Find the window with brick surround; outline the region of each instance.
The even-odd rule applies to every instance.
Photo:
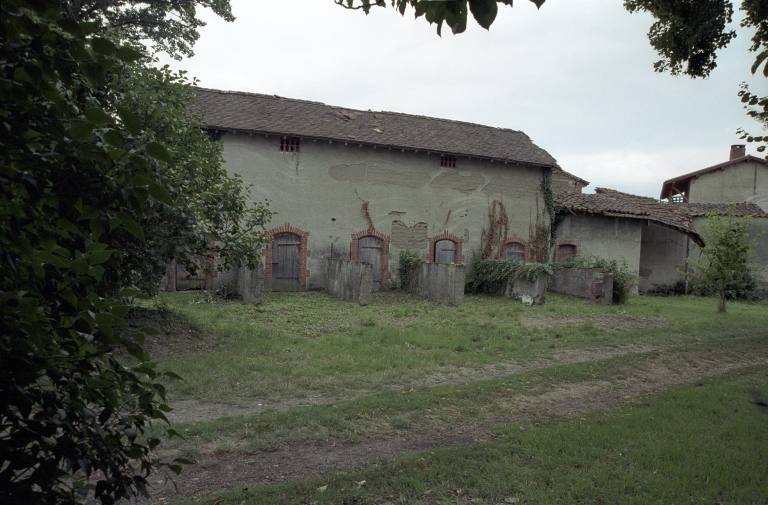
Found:
[[[440,164],[441,167],[450,168],[457,168],[457,160],[456,156],[450,155],[441,155]]]
[[[504,260],[512,260],[525,261],[525,247],[523,244],[515,242],[510,242],[505,245],[504,252]]]
[[[556,256],[556,261],[561,262],[572,256],[576,256],[578,254],[576,245],[572,244],[562,244],[558,246]]]
[[[300,139],[297,137],[282,137],[280,143],[280,152],[300,152]]]

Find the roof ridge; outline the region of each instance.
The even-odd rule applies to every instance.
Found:
[[[232,90],[224,90],[195,86],[194,89],[222,94],[235,95],[250,96],[268,98],[272,98],[284,100],[288,100],[296,102],[307,103],[332,107],[323,102],[308,100],[285,97],[274,94],[257,93],[251,92]]]
[[[329,108],[355,112],[377,114],[384,114],[441,121],[441,122],[454,123],[479,127],[526,135],[523,131],[514,129],[495,126],[486,125],[474,122],[408,113],[382,110],[366,110],[338,105],[331,105],[324,102],[292,98],[273,94],[258,93],[232,90],[221,90],[213,88],[208,88],[196,86],[195,89],[214,93],[279,99],[302,103],[321,105]]]
[[[649,197],[640,195],[636,195],[609,188],[597,187],[594,194],[601,194],[605,195],[616,194],[629,197],[649,200],[656,203],[662,204],[664,203],[652,197]]]

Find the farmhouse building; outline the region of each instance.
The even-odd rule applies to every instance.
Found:
[[[610,260],[626,260],[629,270],[638,273],[640,277],[638,288],[641,293],[661,284],[674,284],[680,277],[678,270],[685,269],[685,256],[688,238],[699,244],[704,244],[690,218],[668,205],[651,198],[638,196],[604,188],[597,188],[594,194],[575,192],[557,194],[556,201],[561,217],[556,230],[554,256],[555,261],[562,261],[570,255],[591,255]]]
[[[725,213],[727,204],[735,204],[735,215],[739,217],[751,217],[750,236],[754,237],[763,234],[754,245],[756,255],[757,269],[755,275],[760,290],[764,295],[768,293],[768,164],[766,160],[745,154],[745,145],[732,145],[730,152],[730,159],[725,162],[667,180],[662,184],[661,199],[668,201],[671,207],[691,220],[693,226],[700,234],[703,230],[707,212]],[[698,259],[698,251],[691,251],[691,257]]]
[[[550,221],[541,185],[558,168],[556,160],[521,131],[400,113],[363,111],[270,95],[199,89],[196,105],[210,131],[224,142],[225,169],[252,185],[251,198],[268,201],[275,212],[272,247],[265,251],[265,282],[267,289],[280,290],[322,289],[325,285],[325,257],[340,257],[370,261],[374,266],[374,289],[386,289],[395,275],[398,253],[403,250],[415,251],[428,262],[465,263],[480,249],[483,233],[492,218],[504,222],[504,238],[492,246],[494,256],[531,259],[540,248],[532,244],[532,230]],[[587,181],[560,175],[556,180],[579,190]],[[502,211],[489,218],[490,208]],[[227,280],[223,272],[217,284]]]

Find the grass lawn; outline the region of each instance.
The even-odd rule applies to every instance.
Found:
[[[546,305],[528,308],[504,298],[467,297],[461,307],[445,307],[400,293],[379,293],[367,307],[339,301],[323,293],[269,294],[263,306],[235,303],[197,303],[194,294],[163,295],[138,312],[140,325],[151,324],[167,331],[149,344],[161,367],[185,376],[185,382],[168,383],[171,400],[232,407],[232,414],[200,421],[181,417],[173,426],[187,438],[164,444],[164,456],[184,456],[200,462],[184,471],[179,484],[200,503],[376,503],[768,503],[768,419],[749,401],[752,390],[768,398],[768,304],[730,303],[726,314],[717,314],[715,299],[634,297],[624,306],[598,307],[573,298],[549,295]],[[263,472],[278,456],[364,447],[385,447],[399,440],[402,451],[392,449],[358,464],[352,456],[326,468],[308,465],[287,476]],[[227,461],[237,474],[216,487]],[[223,486],[241,490],[219,493]],[[185,474],[198,484],[184,484]],[[434,440],[428,450],[420,442]]]
[[[768,497],[768,417],[747,402],[747,390],[767,389],[768,367],[753,367],[666,392],[654,398],[635,401],[621,408],[570,418],[552,418],[540,423],[500,428],[500,440],[432,451],[396,459],[362,472],[339,474],[235,492],[183,502],[198,503],[221,499],[220,504],[386,503],[444,504],[453,503],[507,503],[550,504],[554,503],[631,504],[669,503],[720,504],[766,504]]]

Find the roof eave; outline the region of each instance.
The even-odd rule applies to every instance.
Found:
[[[407,147],[395,144],[381,143],[377,143],[346,138],[336,137],[326,137],[307,135],[290,132],[271,130],[243,129],[217,125],[207,125],[207,128],[219,131],[236,133],[237,132],[260,135],[268,135],[289,136],[310,139],[320,141],[342,142],[350,144],[357,144],[381,148],[404,150],[415,152],[423,152],[450,155],[471,159],[475,158],[483,161],[500,162],[507,164],[525,165],[535,167],[553,169],[560,166],[556,163],[550,164],[519,160],[510,158],[505,158],[491,157],[477,154],[473,154],[445,151],[434,151],[421,148]]]

